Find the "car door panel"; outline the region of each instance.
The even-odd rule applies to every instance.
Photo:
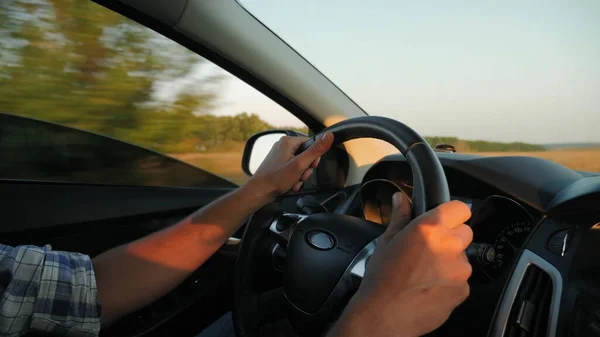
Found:
[[[46,122],[0,113],[0,243],[10,245],[49,245],[55,250],[83,253],[93,257],[111,248],[130,242],[174,224],[193,212],[236,188],[235,184],[196,167],[156,152],[110,138]],[[135,336],[156,333],[167,328],[174,331],[185,328],[180,335],[195,334],[231,307],[231,290],[230,283],[237,251],[235,246],[226,245],[176,288],[153,303],[125,317],[102,333],[107,336]],[[203,313],[203,320],[189,320],[190,309]]]
[[[175,187],[109,186],[74,184],[44,183],[0,182],[0,196],[2,213],[4,220],[0,228],[0,233],[68,224],[86,222],[152,213],[199,207],[205,205],[232,190],[231,188],[185,188]]]
[[[1,242],[9,245],[32,244],[41,246],[48,244],[55,250],[79,252],[94,256],[113,247],[129,242],[174,224],[197,209],[230,191],[230,189],[211,189],[189,188],[99,186],[69,184],[0,182],[0,192],[1,208],[4,215],[0,233]],[[103,336],[134,336],[142,334],[158,334],[165,324],[170,329],[183,329],[182,334],[197,332],[228,310],[231,297],[230,282],[237,251],[226,245],[224,250],[218,252],[179,286],[168,294],[146,307],[125,317],[104,332]],[[203,317],[203,322],[195,322],[194,327],[184,325],[190,321],[180,318],[180,324],[175,324],[181,315],[189,315],[188,310],[194,310]],[[21,220],[15,223],[8,223],[12,221]]]

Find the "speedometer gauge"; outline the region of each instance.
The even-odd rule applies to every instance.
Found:
[[[491,245],[495,254],[493,261],[474,268],[474,278],[482,282],[486,282],[506,277],[512,269],[534,228],[535,220],[523,206],[514,200],[503,196],[492,195],[485,199],[474,214],[471,224],[474,234],[473,242]]]
[[[528,237],[531,232],[533,227],[532,223],[525,221],[521,221],[512,223],[504,227],[500,233],[493,240],[492,245],[495,249],[495,253],[496,253],[494,262],[488,267],[490,272],[495,274],[500,273],[505,263],[511,263],[516,254],[523,246]]]

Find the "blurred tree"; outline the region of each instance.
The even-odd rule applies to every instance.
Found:
[[[0,111],[41,119],[79,128],[156,148],[163,144],[181,142],[194,124],[189,122],[196,110],[209,108],[217,95],[204,87],[204,81],[213,82],[219,78],[196,79],[182,92],[173,92],[174,101],[155,98],[155,84],[172,82],[186,76],[193,68],[205,63],[203,59],[144,27],[90,1],[66,0],[10,0],[0,5]]]

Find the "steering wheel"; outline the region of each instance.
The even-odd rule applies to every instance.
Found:
[[[344,214],[320,213],[308,216],[299,214],[281,214],[277,204],[271,204],[256,212],[248,222],[239,251],[234,274],[234,300],[233,315],[235,330],[238,337],[258,337],[261,325],[285,313],[295,331],[301,335],[320,335],[337,319],[362,280],[367,262],[375,247],[377,239],[386,228],[381,225]],[[323,130],[305,143],[298,152],[304,151],[325,132],[333,132],[335,144],[358,138],[374,138],[383,140],[395,146],[406,158],[412,170],[413,178],[413,192],[412,201],[414,218],[450,199],[448,184],[442,167],[434,151],[420,135],[403,123],[384,117],[366,116],[343,121]],[[261,268],[260,255],[271,254],[272,246],[267,246],[264,242],[273,242],[273,238],[278,242],[280,254],[286,258],[283,270],[283,287],[261,293],[259,284]]]

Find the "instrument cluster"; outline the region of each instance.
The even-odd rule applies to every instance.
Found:
[[[534,227],[534,219],[524,207],[512,199],[497,195],[492,195],[483,200],[476,200],[460,197],[451,197],[460,200],[470,206],[473,214],[468,224],[473,228],[474,236],[474,242],[487,244],[487,247],[493,247],[493,258],[479,264],[474,270],[474,277],[491,280],[499,278],[508,271],[524,246]],[[394,193],[401,192],[410,200],[411,189],[386,179],[372,179],[361,185],[360,196],[363,217],[368,220],[386,226],[388,225],[392,214],[392,197]]]

